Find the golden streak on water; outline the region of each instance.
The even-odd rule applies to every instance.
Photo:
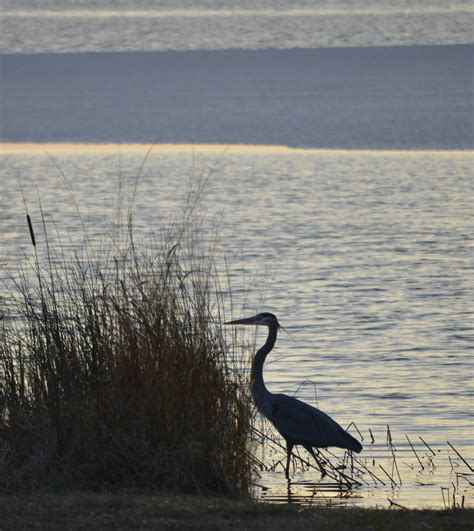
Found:
[[[295,147],[283,145],[237,144],[218,144],[158,143],[154,144],[140,143],[56,143],[0,142],[0,154],[17,153],[44,153],[81,152],[90,153],[113,152],[130,152],[145,153],[149,151],[176,153],[180,152],[225,153],[285,153],[298,154],[323,153],[343,155],[361,154],[366,155],[415,155],[426,154],[440,156],[467,155],[474,156],[474,150],[435,150],[429,149],[415,150],[391,149],[330,148]]]

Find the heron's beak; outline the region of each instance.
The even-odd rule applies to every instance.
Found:
[[[255,316],[250,318],[245,318],[227,322],[223,323],[226,325],[258,325],[259,323]]]

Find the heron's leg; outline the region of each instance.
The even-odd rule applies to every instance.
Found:
[[[317,463],[322,475],[322,479],[323,478],[327,475],[327,473],[322,463],[318,457],[316,455],[312,447],[310,446],[304,446],[305,448],[311,455]]]
[[[285,476],[289,481],[289,471],[291,456],[292,451],[294,444],[291,442],[287,440],[286,442],[287,446],[287,462],[285,470]]]

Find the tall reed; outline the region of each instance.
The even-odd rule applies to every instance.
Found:
[[[30,229],[36,253],[32,274],[18,272],[7,313],[16,319],[6,319],[0,349],[0,488],[7,492],[40,487],[140,487],[231,494],[248,492],[251,484],[252,464],[249,451],[252,409],[245,383],[233,366],[220,326],[223,302],[212,258],[200,252],[190,230],[191,219],[187,215],[182,224],[168,226],[150,248],[135,243],[130,216],[127,234],[119,248],[89,260],[66,257],[62,249],[53,249],[48,245],[46,230],[34,240],[33,225]]]

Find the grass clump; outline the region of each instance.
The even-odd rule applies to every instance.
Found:
[[[0,488],[6,493],[41,487],[62,488],[140,487],[177,490],[182,492],[245,493],[250,489],[252,469],[249,448],[252,411],[248,394],[239,373],[233,370],[230,354],[223,338],[220,323],[223,303],[212,259],[199,251],[188,218],[181,225],[168,227],[151,247],[135,245],[130,222],[123,243],[111,253],[100,252],[94,259],[66,258],[62,248],[57,252],[48,245],[47,233],[43,231],[43,248],[31,229],[35,258],[32,273],[19,272],[5,313],[11,318],[4,320],[2,341],[0,345]]]

